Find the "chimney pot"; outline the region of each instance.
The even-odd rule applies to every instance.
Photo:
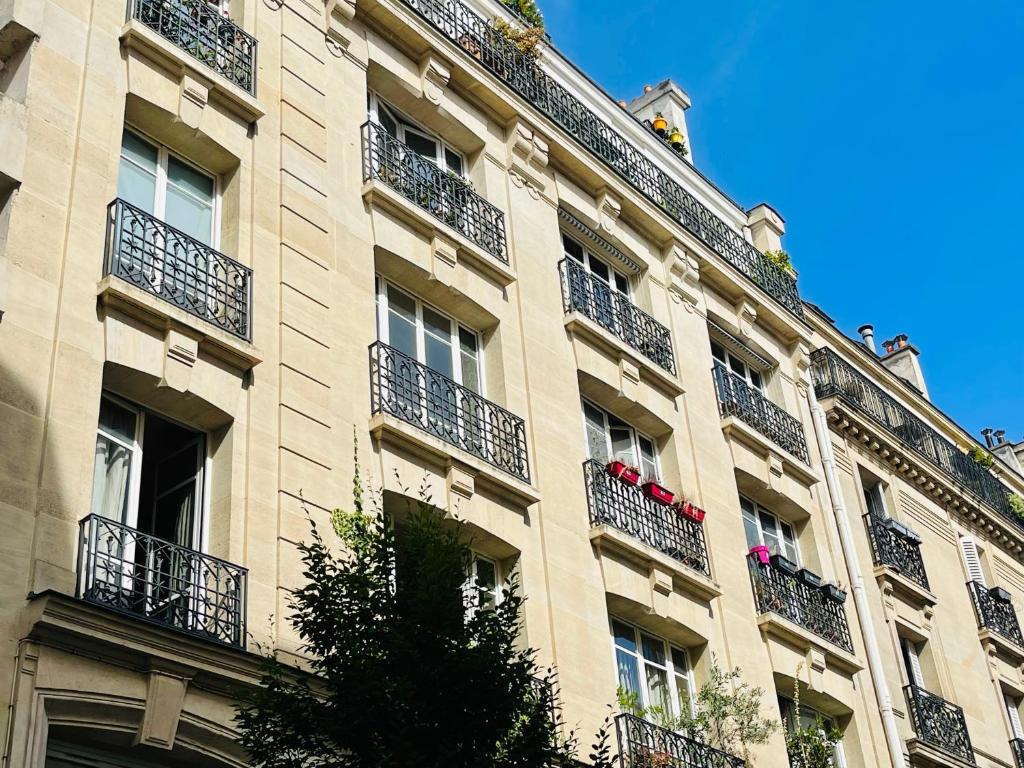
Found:
[[[653,90],[653,86],[649,85],[651,84],[646,84],[643,89],[644,93],[649,93]]]
[[[624,100],[619,100],[618,103],[619,106],[624,109],[627,108],[627,102]]]
[[[992,438],[993,430],[992,428],[985,428],[981,430],[981,433],[985,439],[987,447],[992,448],[993,446],[993,442]]]
[[[999,429],[1001,430],[995,430],[993,434],[996,441],[996,445],[1002,445],[1005,441],[1005,430]]]
[[[874,339],[874,327],[870,324],[865,324],[858,328],[858,332],[861,336],[865,345],[872,353],[876,353],[876,349]]]
[[[901,349],[907,346],[908,338],[907,334],[901,334],[896,336],[894,340],[897,347]]]

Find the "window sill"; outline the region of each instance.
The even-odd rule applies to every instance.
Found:
[[[136,19],[131,19],[122,27],[120,38],[122,45],[174,73],[181,79],[187,74],[196,79],[209,90],[210,99],[221,103],[229,110],[251,124],[265,115],[266,111],[255,97],[212,70]],[[187,89],[183,96],[188,95]]]
[[[819,475],[811,466],[787,451],[734,415],[729,415],[721,419],[722,431],[728,439],[737,441],[751,448],[771,461],[773,465],[778,464],[781,469],[808,488],[821,481]]]
[[[878,584],[883,591],[883,595],[890,593],[916,610],[930,610],[937,602],[937,597],[931,592],[905,576],[895,569],[887,565],[879,565],[874,568],[873,573]]]
[[[914,737],[907,740],[907,748],[911,765],[929,768],[977,768],[976,763],[968,762],[937,748],[931,746]]]
[[[461,233],[445,224],[428,212],[414,204],[398,192],[377,179],[372,179],[363,183],[361,194],[368,207],[394,216],[420,233],[430,239],[432,256],[434,261],[431,272],[439,277],[438,272],[455,269],[460,261],[464,261],[477,271],[482,273],[504,288],[515,282],[517,278],[515,271]]]
[[[475,485],[490,486],[524,508],[541,500],[540,494],[534,486],[522,481],[450,443],[428,434],[419,428],[393,416],[382,413],[371,416],[369,423],[369,429],[372,436],[377,442],[395,445],[425,458],[446,461],[454,460],[468,469],[475,479]]]

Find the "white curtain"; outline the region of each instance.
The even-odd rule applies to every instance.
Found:
[[[113,441],[102,434],[97,434],[91,509],[92,513],[122,523],[126,522],[127,502],[132,454],[131,450]]]

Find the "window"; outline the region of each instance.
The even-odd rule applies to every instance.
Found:
[[[760,545],[767,546],[772,554],[780,554],[795,563],[800,564],[798,544],[792,525],[749,499],[741,496],[740,503],[747,544],[750,547]]]
[[[492,610],[501,602],[502,583],[499,564],[494,560],[474,552],[466,582],[466,591],[467,613],[471,614],[478,610]]]
[[[640,433],[627,424],[584,399],[582,403],[588,457],[603,463],[616,459],[622,460],[628,464],[639,467],[644,478],[659,478],[659,474],[655,445],[652,439]]]
[[[1024,727],[1022,727],[1020,713],[1021,699],[1004,691],[1003,694],[1005,707],[1010,725],[1011,733],[1013,739],[1024,739]]]
[[[806,729],[818,727],[820,722],[821,732],[827,733],[838,727],[833,719],[814,709],[805,705],[801,705],[798,712],[793,701],[784,697],[780,696],[779,701],[780,710],[785,727],[788,733],[792,734],[797,729]],[[834,747],[830,763],[833,768],[845,768],[846,765],[842,742],[838,741]]]
[[[371,120],[381,126],[387,134],[406,145],[418,155],[431,162],[439,168],[461,177],[465,176],[466,163],[462,154],[426,130],[421,128],[385,102],[373,93],[369,94],[369,110]]]
[[[869,513],[873,518],[880,519],[887,518],[886,508],[883,488],[881,482],[872,482],[865,479],[863,482],[863,487],[866,506]]]
[[[713,359],[727,369],[742,379],[754,389],[763,390],[763,379],[762,372],[752,367],[739,357],[725,349],[723,345],[717,341],[711,340],[711,348]]]
[[[209,246],[216,248],[217,218],[217,179],[158,145],[127,129],[123,131],[118,182],[118,197],[158,219]]]
[[[630,294],[629,279],[625,274],[616,270],[590,252],[586,250],[582,244],[564,232],[562,236],[564,254],[582,266],[593,277],[628,298]]]
[[[640,705],[646,710],[656,706],[668,715],[692,714],[693,686],[692,672],[687,652],[618,619],[612,619],[613,644],[619,685],[627,693],[636,694]]]
[[[959,540],[963,561],[970,581],[978,582],[982,587],[987,586],[987,583],[982,565],[981,557],[976,540],[972,537],[962,536]]]
[[[900,646],[908,681],[910,684],[921,688],[925,688],[925,682],[920,661],[921,654],[923,650],[923,643],[918,643],[907,638],[900,638]]]
[[[204,436],[112,396],[103,395],[101,404],[96,443],[91,513],[188,548],[199,549],[202,541],[205,449]]]

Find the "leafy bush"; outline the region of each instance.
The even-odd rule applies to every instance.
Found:
[[[978,446],[972,446],[968,454],[973,461],[982,467],[987,469],[992,467],[994,463],[994,459],[992,455]]]
[[[534,28],[539,28],[542,32],[545,24],[543,16],[535,0],[503,0],[503,4],[510,8]]]
[[[768,250],[763,253],[768,260],[785,271],[790,274],[794,274],[795,272],[790,256],[785,250]]]

